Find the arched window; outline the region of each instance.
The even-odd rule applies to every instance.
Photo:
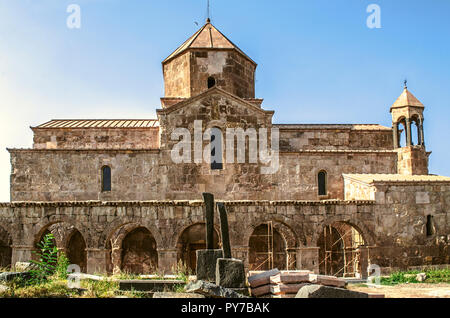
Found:
[[[429,236],[433,236],[435,233],[434,223],[433,216],[431,215],[427,215],[426,231],[426,235]]]
[[[223,168],[223,163],[222,142],[222,132],[219,128],[215,127],[211,129],[211,170],[222,170]]]
[[[111,190],[111,168],[108,166],[103,166],[102,169],[102,192],[110,192]]]
[[[318,192],[319,196],[323,196],[327,195],[327,175],[326,171],[320,171],[318,174]]]
[[[214,77],[209,77],[208,80],[208,89],[209,89],[215,86],[216,85],[216,81]]]

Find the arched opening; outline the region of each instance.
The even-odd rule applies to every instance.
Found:
[[[215,86],[216,85],[216,81],[214,77],[209,77],[207,82],[208,86],[208,90],[209,89]]]
[[[196,251],[206,249],[206,229],[204,223],[201,223],[192,225],[183,231],[178,240],[177,247],[177,259],[183,263],[192,273],[196,273]],[[214,236],[213,240],[214,248],[217,249],[219,248],[219,237],[216,230],[214,232]]]
[[[133,230],[126,235],[122,242],[121,263],[121,269],[123,272],[135,274],[154,274],[158,267],[158,258],[156,242],[151,233],[145,228],[141,227]]]
[[[102,176],[101,180],[102,184],[102,192],[110,192],[112,187],[111,186],[111,168],[108,166],[103,166],[102,169]]]
[[[223,168],[223,150],[222,152],[223,147],[222,143],[223,137],[221,129],[216,127],[212,127],[214,128],[211,128],[211,170],[222,170]]]
[[[289,255],[285,238],[283,236],[274,226],[272,222],[267,222],[269,223],[262,224],[255,228],[249,240],[249,270],[257,271],[266,270],[277,268],[280,270],[285,270],[295,268],[295,255]]]
[[[66,249],[66,255],[69,260],[70,264],[75,264],[80,266],[81,271],[85,273],[87,270],[87,258],[86,245],[82,235],[78,230],[74,230],[68,241]]]
[[[319,196],[323,196],[327,195],[327,172],[325,171],[320,171],[318,174],[318,194]]]
[[[354,227],[347,223],[341,222],[337,222],[324,227],[318,241],[319,251],[319,270],[321,274],[348,277],[360,277],[362,272],[360,260],[360,247],[365,245],[365,241],[361,233]]]
[[[4,230],[0,227],[0,268],[8,268],[11,266],[12,254],[12,250],[11,246],[12,244],[12,240],[9,234]]]
[[[406,143],[407,137],[406,138],[407,130],[406,122],[405,118],[401,118],[397,123],[398,131],[398,143],[400,148],[406,147]]]
[[[423,145],[422,136],[422,131],[421,133],[422,127],[422,122],[418,115],[416,115],[412,117],[411,121],[412,127],[411,126],[412,132],[412,144],[421,145]]]
[[[430,237],[434,235],[435,233],[435,229],[433,216],[431,215],[427,215],[426,228],[426,233],[427,237]]]

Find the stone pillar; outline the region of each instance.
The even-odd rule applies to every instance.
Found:
[[[398,127],[398,123],[394,123],[393,126],[393,137],[394,149],[400,148],[399,147],[399,136]]]
[[[120,274],[121,270],[122,254],[122,249],[120,248],[112,248],[111,257],[111,262],[113,269],[113,274]]]
[[[87,273],[90,274],[106,274],[107,272],[107,259],[109,252],[107,249],[89,248],[86,249],[87,253]]]
[[[367,270],[370,263],[369,254],[369,248],[364,246],[360,246],[362,247],[359,247],[360,253],[360,261],[359,259],[361,270],[361,278],[363,279],[367,279],[368,277],[368,272]]]
[[[214,235],[214,197],[212,194],[208,193],[203,193],[203,196],[205,204],[205,208],[206,228],[206,250],[210,250],[214,249],[214,245],[213,241]]]
[[[425,146],[424,132],[423,121],[424,120],[422,120],[419,125],[419,132],[420,132],[419,134],[421,142],[421,145],[424,146]]]
[[[297,248],[297,260],[296,262],[297,266],[297,270],[310,270],[317,274],[319,273],[319,247],[301,247]]]
[[[11,265],[13,266],[18,262],[28,262],[33,259],[33,254],[32,252],[37,250],[32,246],[24,245],[13,245],[12,248],[11,246],[12,250]]]
[[[406,145],[407,147],[412,145],[412,141],[411,136],[412,138],[411,125],[411,120],[408,118],[405,119],[406,125]]]
[[[160,248],[157,249],[158,255],[158,272],[162,272],[168,274],[173,272],[173,271],[176,267],[178,263],[177,260],[177,256],[178,250],[175,248],[168,248],[166,249]]]

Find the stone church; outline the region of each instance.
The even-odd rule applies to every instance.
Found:
[[[34,135],[33,149],[8,149],[11,159],[11,203],[0,203],[0,267],[31,259],[37,244],[46,233],[54,233],[56,245],[69,256],[70,261],[90,273],[168,273],[183,265],[195,272],[195,251],[205,247],[203,191],[213,193],[216,200],[225,202],[228,214],[233,257],[244,260],[247,270],[284,269],[308,269],[320,273],[351,277],[366,277],[368,265],[378,265],[384,273],[400,269],[449,264],[450,178],[429,174],[424,129],[424,106],[406,87],[391,107],[386,106],[392,117],[392,127],[370,124],[273,124],[273,111],[263,106],[263,100],[255,97],[255,72],[257,64],[207,20],[206,24],[162,62],[165,90],[156,118],[112,120],[52,120],[32,128]],[[277,168],[271,173],[261,173],[267,162],[250,160],[250,150],[245,153],[243,162],[224,160],[227,151],[237,156],[237,138],[229,142],[236,147],[225,147],[225,133],[228,128],[273,132],[278,131]],[[191,160],[175,163],[172,151],[181,140],[173,135],[180,128],[192,138]],[[214,140],[220,146],[210,147],[212,160],[194,160],[195,147],[202,149]],[[241,142],[248,147],[254,140],[255,135],[248,133]],[[202,136],[207,129],[215,132],[195,145],[195,137]],[[217,229],[214,244],[220,249],[222,239]]]

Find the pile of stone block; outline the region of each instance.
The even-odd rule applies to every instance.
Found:
[[[346,295],[351,298],[355,298],[354,296],[362,296],[357,298],[369,298],[370,295],[362,293],[353,292],[345,289],[347,282],[343,279],[332,276],[318,275],[310,271],[281,271],[275,269],[273,270],[249,276],[248,280],[251,290],[252,297],[275,298],[297,298],[300,290],[308,290],[312,288],[311,286],[318,286],[313,288],[315,292],[299,293],[305,295],[312,299],[314,295],[328,295],[324,291],[332,290],[335,296],[339,298],[339,294]],[[315,291],[320,289],[321,293]]]

